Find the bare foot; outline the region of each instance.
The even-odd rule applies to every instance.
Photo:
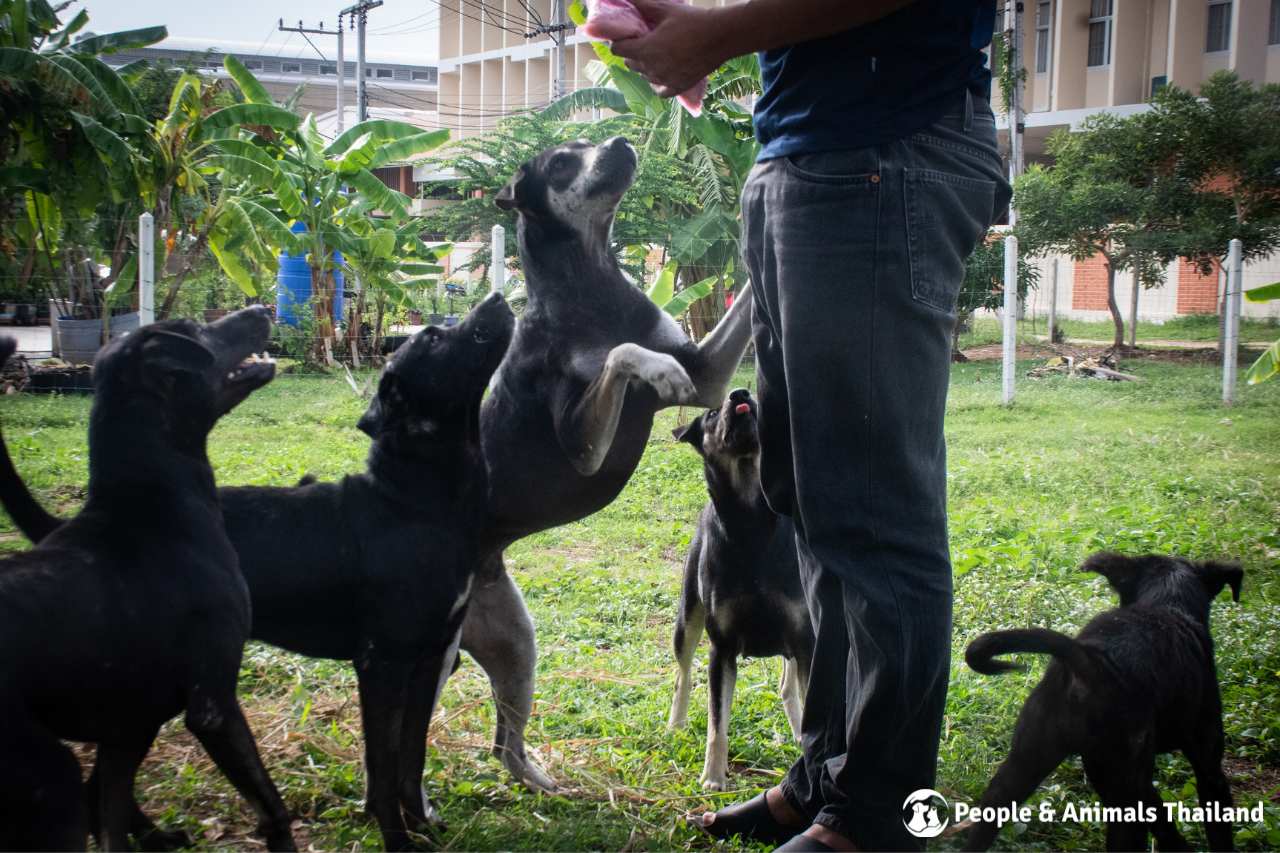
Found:
[[[780,824],[798,829],[805,824],[805,818],[801,815],[790,805],[782,794],[780,787],[776,786],[767,790],[765,794],[765,799],[772,817]],[[716,812],[712,811],[702,812],[698,817],[704,829],[708,829],[716,821]]]

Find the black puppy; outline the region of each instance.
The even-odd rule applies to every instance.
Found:
[[[1099,614],[1074,638],[1046,629],[994,631],[976,638],[966,649],[966,663],[981,674],[996,674],[1021,667],[992,658],[1017,651],[1054,655],[1044,677],[1028,698],[1015,725],[1011,752],[983,794],[982,807],[1004,806],[1025,800],[1054,768],[1069,755],[1081,755],[1087,776],[1107,807],[1154,807],[1150,820],[1108,821],[1106,842],[1109,850],[1145,849],[1148,824],[1161,850],[1191,849],[1167,815],[1152,782],[1156,754],[1181,749],[1195,772],[1201,804],[1231,807],[1231,789],[1221,766],[1224,745],[1220,696],[1209,624],[1210,603],[1228,584],[1238,602],[1243,575],[1239,566],[1161,556],[1130,557],[1105,552],[1089,557],[1081,569],[1102,574],[1120,595],[1120,607]],[[1231,821],[1206,821],[1206,833],[1210,850],[1232,849]],[[966,850],[987,850],[999,830],[998,824],[976,823],[968,836]]]
[[[268,844],[275,849],[294,849],[285,807],[264,768],[236,698],[236,681],[250,620],[249,597],[221,519],[205,441],[216,420],[273,377],[273,363],[245,360],[265,348],[271,327],[266,309],[253,307],[204,328],[185,320],[154,324],[107,345],[94,363],[95,396],[90,416],[88,497],[80,514],[51,532],[34,550],[6,559],[0,567],[0,834],[2,849],[83,849],[91,824],[105,849],[127,849],[133,805],[133,778],[162,723],[179,713],[225,775],[253,806]],[[98,781],[94,802],[85,803],[79,763],[59,739],[97,743]],[[137,839],[140,844],[162,846],[183,840],[173,835]]]
[[[707,789],[724,790],[728,757],[727,729],[735,686],[737,657],[785,656],[781,691],[784,709],[794,736],[799,737],[803,695],[812,659],[814,636],[801,585],[792,521],[768,508],[760,484],[756,403],[745,388],[732,391],[721,407],[672,432],[678,440],[689,443],[702,456],[710,502],[704,507],[687,554],[673,644],[679,667],[669,721],[671,729],[687,723],[693,656],[705,626],[710,642],[707,751],[701,781]]]
[[[376,395],[358,426],[373,439],[366,472],[332,483],[306,482],[296,487],[228,487],[220,490],[223,515],[253,600],[252,637],[307,656],[352,660],[357,672],[364,732],[368,809],[378,822],[387,850],[410,847],[409,831],[426,831],[438,820],[422,793],[427,731],[438,695],[454,661],[478,557],[477,540],[483,520],[486,483],[478,430],[480,400],[510,341],[515,317],[497,293],[476,306],[463,323],[451,328],[427,327],[400,347],[383,372]]]

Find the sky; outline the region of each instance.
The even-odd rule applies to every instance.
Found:
[[[83,7],[91,17],[86,29],[99,33],[163,24],[179,48],[211,46],[290,57],[322,55],[331,61],[336,55],[336,36],[310,35],[314,48],[298,34],[277,31],[278,19],[283,18],[287,26],[297,26],[300,18],[307,28],[316,28],[322,20],[326,29],[336,30],[337,12],[355,0],[335,0],[328,4],[313,0],[83,0],[61,15],[67,21]],[[438,6],[435,0],[384,0],[384,5],[369,12],[366,55],[369,60],[429,64],[438,59]],[[355,61],[355,39],[348,34],[345,49],[347,61]]]

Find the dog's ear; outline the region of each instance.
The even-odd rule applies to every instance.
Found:
[[[190,337],[163,330],[155,330],[147,333],[140,349],[143,363],[148,369],[158,369],[165,372],[177,372],[202,373],[213,365],[216,359],[214,355],[205,345]]]
[[[672,430],[672,436],[678,441],[688,443],[701,453],[702,446],[703,431],[702,422],[702,418],[697,418],[690,423],[684,426],[678,427]]]
[[[1239,603],[1243,579],[1243,569],[1237,564],[1210,560],[1193,564],[1202,581],[1208,591],[1210,599],[1216,598],[1225,586],[1231,586],[1233,600]]]
[[[520,187],[524,180],[526,172],[525,166],[521,166],[507,184],[500,190],[495,198],[495,205],[506,212],[518,208]]]
[[[1094,554],[1087,558],[1080,568],[1086,572],[1092,572],[1102,575],[1120,595],[1122,605],[1127,605],[1136,597],[1138,581],[1142,573],[1144,562],[1143,558],[1131,557],[1114,552],[1103,551]]]

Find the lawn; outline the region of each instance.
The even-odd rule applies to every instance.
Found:
[[[1214,315],[1188,315],[1174,318],[1162,323],[1139,322],[1136,337],[1140,348],[1144,342],[1163,341],[1176,341],[1188,344],[1200,344],[1206,347],[1216,347],[1219,334],[1219,318]],[[1114,335],[1114,326],[1109,320],[1093,321],[1059,318],[1058,325],[1067,343],[1082,341],[1110,342]],[[994,317],[984,316],[973,319],[972,330],[961,335],[960,344],[962,349],[1001,342],[1001,322]],[[1245,344],[1262,346],[1280,337],[1280,323],[1269,319],[1242,319],[1240,326],[1240,341]],[[1035,335],[1042,340],[1048,333],[1046,316],[1039,316],[1018,321],[1019,340],[1031,341]],[[1126,340],[1129,338],[1126,318]]]
[[[1036,624],[1073,632],[1114,600],[1100,580],[1073,571],[1083,556],[1102,547],[1241,559],[1248,573],[1241,605],[1222,597],[1213,615],[1226,717],[1228,763],[1239,805],[1268,800],[1264,826],[1237,826],[1237,845],[1254,850],[1280,844],[1280,463],[1280,383],[1241,391],[1242,404],[1222,410],[1216,369],[1142,361],[1132,366],[1144,381],[1130,384],[1059,378],[1021,382],[1015,408],[998,408],[999,364],[980,362],[957,366],[949,409],[951,531],[956,572],[955,656],[937,786],[951,799],[975,801],[1007,748],[1012,721],[1042,669],[998,678],[976,676],[959,659],[966,642],[984,630]],[[540,653],[538,696],[529,745],[568,791],[564,796],[533,795],[514,785],[487,752],[494,716],[483,674],[469,661],[450,682],[432,733],[427,786],[451,827],[444,844],[450,849],[683,849],[709,846],[680,821],[686,811],[740,799],[771,783],[796,755],[777,696],[778,660],[749,662],[742,669],[730,732],[732,792],[708,797],[698,786],[705,724],[705,645],[687,731],[664,730],[673,677],[670,642],[681,560],[705,493],[696,456],[669,437],[678,413],[662,413],[642,463],[622,497],[595,517],[520,542],[507,556],[537,622]],[[312,661],[254,644],[245,655],[242,697],[269,766],[298,822],[300,847],[376,848],[381,840],[362,808],[361,746],[354,676],[344,663]],[[342,378],[284,376],[245,403],[215,429],[210,450],[221,483],[288,484],[304,473],[333,477],[361,466],[367,440],[353,426],[362,406]],[[253,830],[251,815],[179,725],[169,725],[144,768],[138,795],[165,823],[182,824],[209,848],[243,845]],[[67,513],[84,497],[87,399],[19,396],[0,403],[0,418],[18,466],[40,497]],[[1098,849],[1104,844],[1101,826],[1035,823],[1006,829],[997,846],[1024,849]],[[1078,761],[1053,773],[1032,802],[1093,802]],[[1167,798],[1194,799],[1194,784],[1181,757],[1160,759],[1157,784]],[[4,519],[1,548],[25,547]],[[1194,843],[1203,843],[1199,827],[1185,827]],[[958,847],[962,839],[950,837],[933,846]]]

